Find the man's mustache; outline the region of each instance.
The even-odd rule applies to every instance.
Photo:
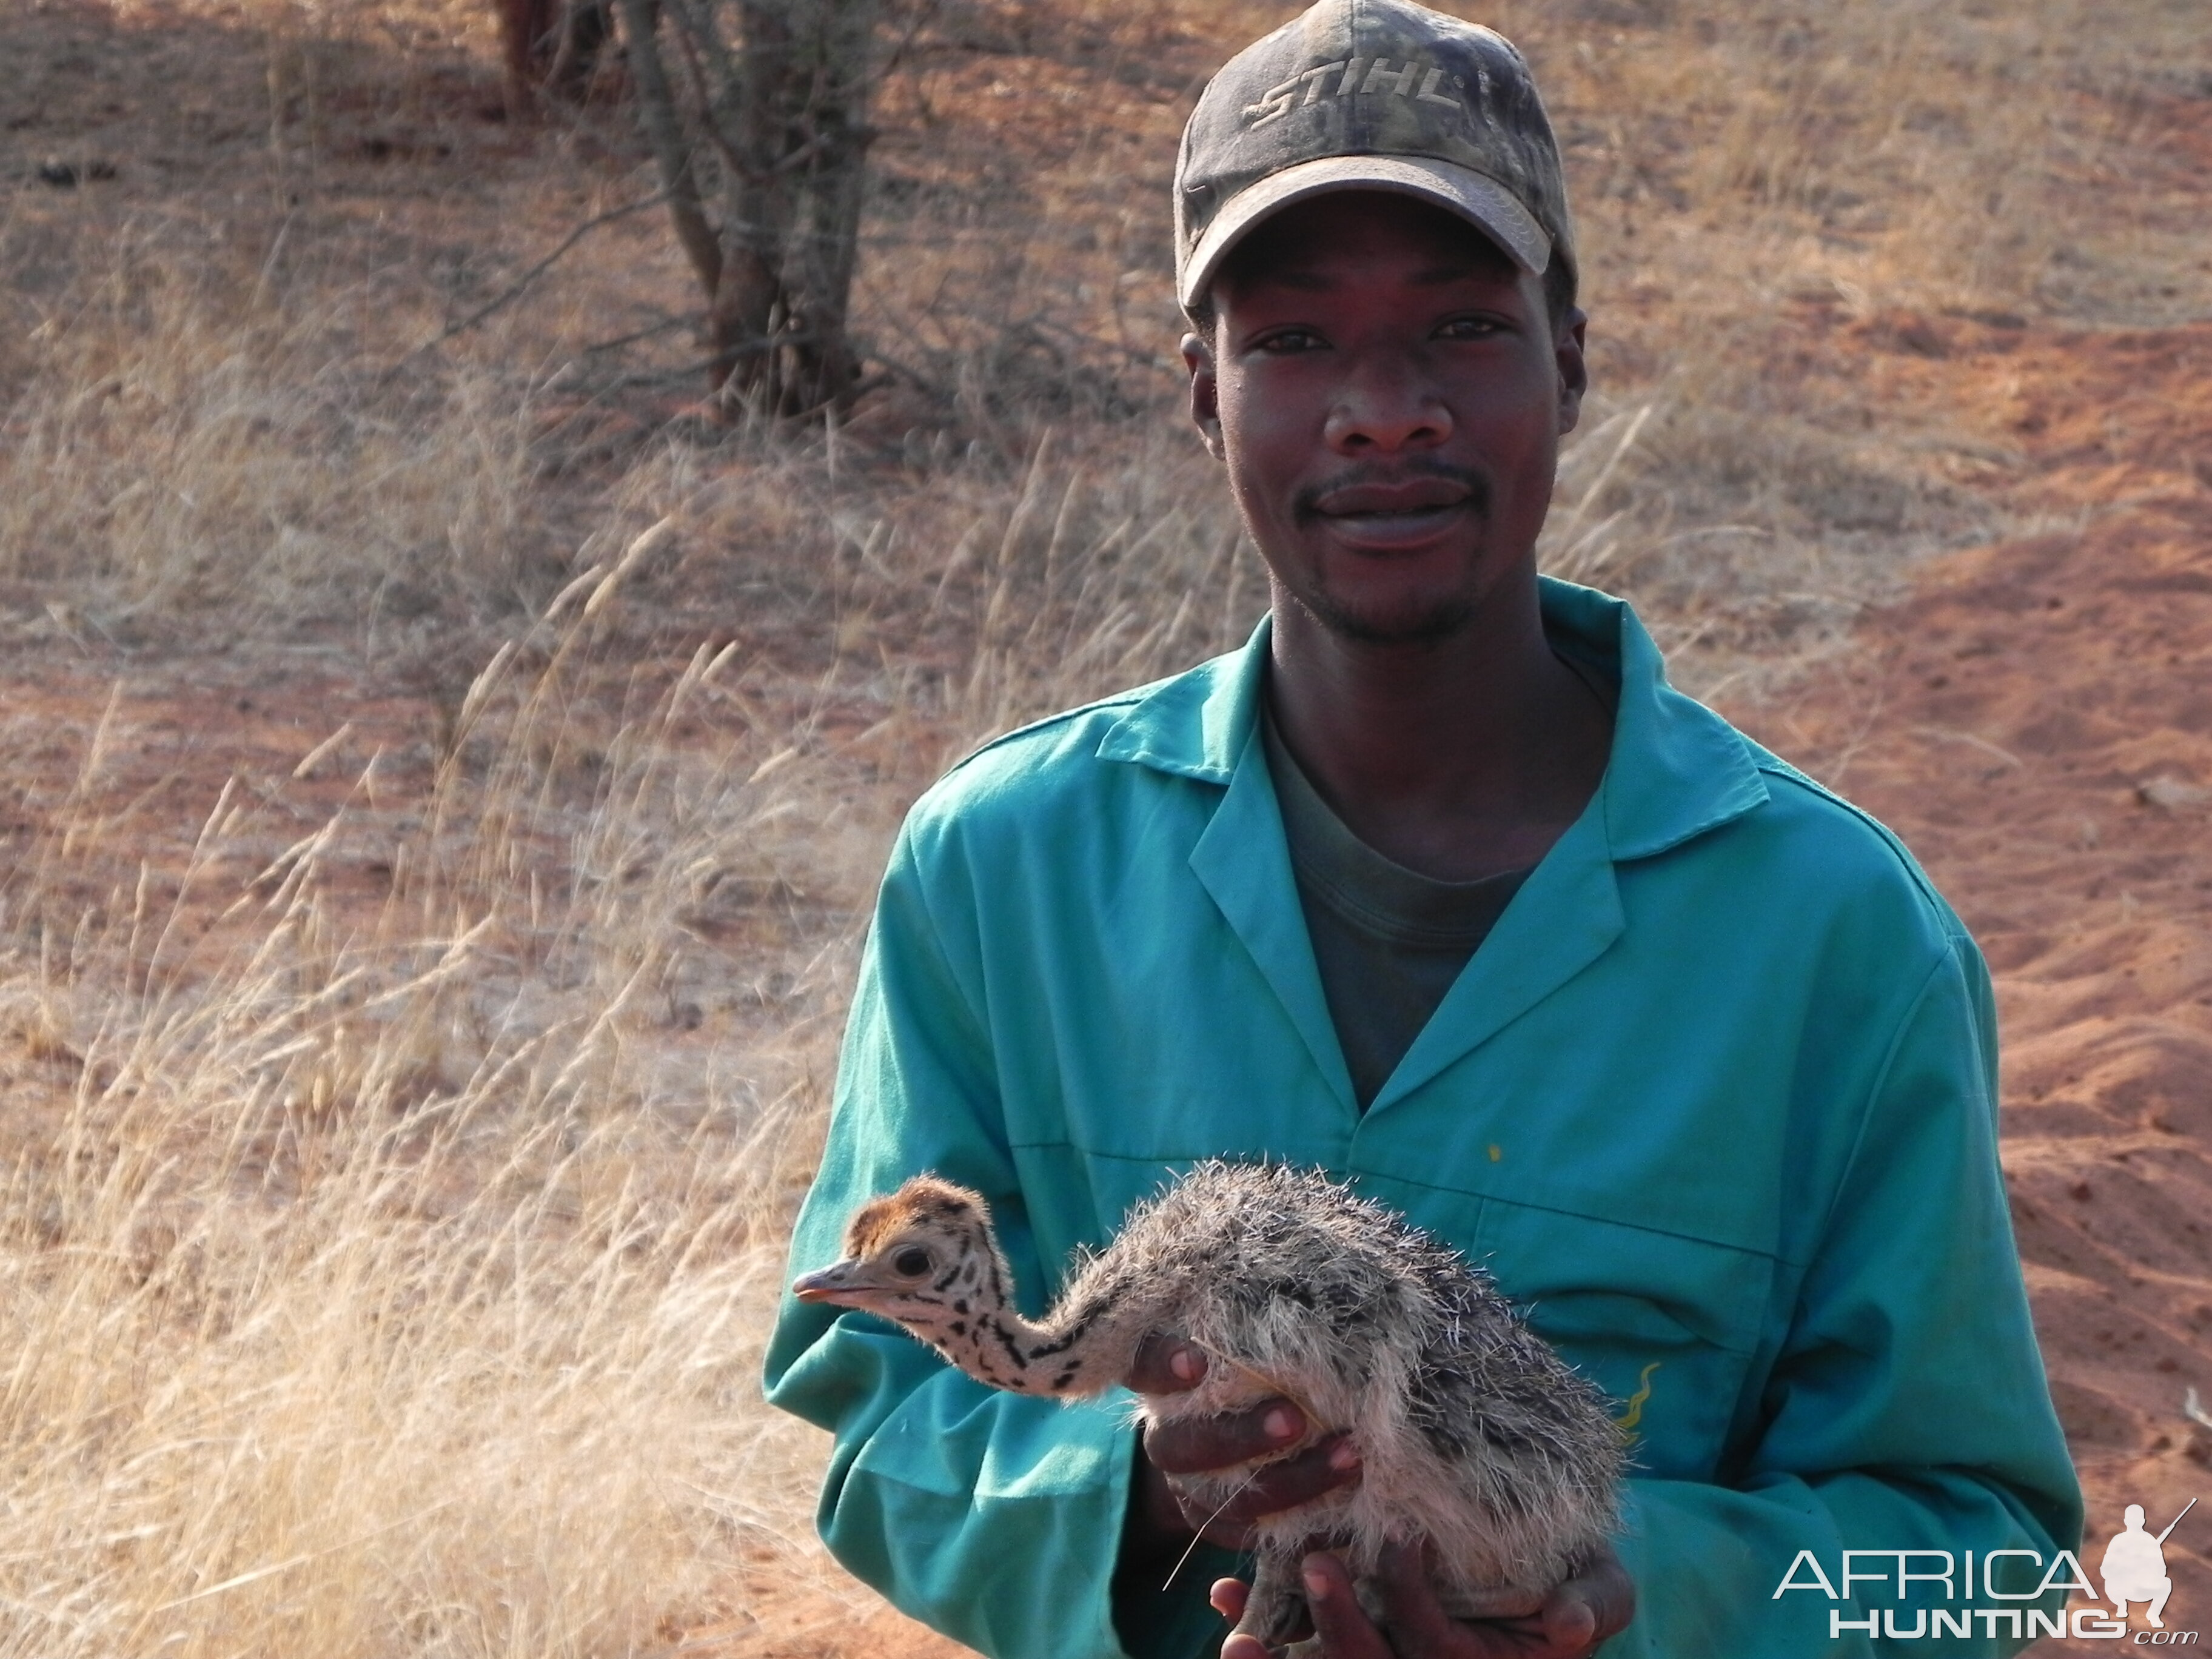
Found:
[[[1358,489],[1401,487],[1414,480],[1441,480],[1456,487],[1464,494],[1465,503],[1480,516],[1488,514],[1492,491],[1486,477],[1471,470],[1434,462],[1417,462],[1384,466],[1368,465],[1352,467],[1300,490],[1292,501],[1294,520],[1304,527],[1327,515],[1320,504],[1333,495]]]

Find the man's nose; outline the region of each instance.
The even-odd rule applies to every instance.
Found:
[[[1404,449],[1430,447],[1449,437],[1453,425],[1450,411],[1432,381],[1413,362],[1395,353],[1374,353],[1358,364],[1341,385],[1327,420],[1325,435],[1332,447],[1346,453],[1391,453]]]

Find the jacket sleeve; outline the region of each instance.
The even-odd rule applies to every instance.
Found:
[[[1764,1393],[1761,1431],[1727,1485],[1632,1480],[1620,1552],[1640,1594],[1636,1621],[1602,1650],[1608,1659],[1681,1655],[1984,1655],[2012,1652],[2030,1638],[2027,1610],[2056,1615],[2071,1573],[2057,1552],[2078,1549],[2082,1514],[2077,1483],[2048,1394],[2022,1284],[1996,1153],[1994,1012],[1986,971],[1971,942],[1960,938],[1938,963],[1895,1034]],[[1896,1555],[1854,1557],[1855,1583],[1843,1584],[1843,1552],[1946,1551],[1954,1576],[1947,1592],[1935,1553],[1911,1559],[1910,1595],[1899,1600]],[[1984,1589],[1986,1553],[2007,1548],[2037,1555],[2002,1557],[1995,1595]],[[1809,1567],[1790,1571],[1806,1550],[1841,1599],[1829,1599]],[[2026,1634],[1971,1610],[2018,1612]],[[1933,1620],[1937,1608],[1966,1620],[1971,1638]],[[1967,1596],[1962,1553],[1974,1552],[1973,1595]],[[1942,1641],[1909,1640],[1922,1617]],[[1786,1576],[1812,1588],[1778,1590]]]
[[[868,1316],[799,1304],[787,1295],[765,1364],[769,1402],[830,1431],[835,1437],[817,1521],[832,1554],[907,1613],[996,1659],[1103,1659],[1120,1655],[1110,1592],[1135,1441],[1126,1395],[1067,1405],[995,1391],[969,1379],[896,1328]],[[1025,1311],[1034,1315],[1045,1283],[1006,1136],[969,920],[957,879],[931,884],[915,860],[909,832],[895,849],[881,893],[846,1032],[826,1148],[793,1240],[792,1270],[803,1272],[838,1258],[843,1222],[855,1206],[925,1169],[980,1191],[990,1203]],[[940,931],[932,902],[956,920]]]

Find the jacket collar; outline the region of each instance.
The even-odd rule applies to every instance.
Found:
[[[1745,741],[1718,717],[1668,686],[1658,650],[1626,604],[1590,590],[1547,579],[1540,592],[1545,626],[1556,647],[1620,678],[1613,747],[1597,794],[1530,876],[1370,1104],[1369,1120],[1423,1087],[1604,956],[1626,927],[1615,865],[1661,853],[1755,808],[1768,793]],[[1281,1004],[1353,1133],[1361,1121],[1298,905],[1282,901],[1296,886],[1256,718],[1271,636],[1264,620],[1245,647],[1145,693],[1100,740],[1099,755],[1224,787],[1224,793],[1189,856],[1189,866]]]
[[[1599,592],[1547,577],[1540,580],[1540,601],[1547,632],[1560,649],[1619,678],[1620,690],[1613,747],[1596,801],[1608,855],[1616,861],[1653,856],[1742,815],[1767,799],[1767,788],[1745,740],[1721,718],[1669,685],[1659,649],[1627,603]],[[1146,695],[1107,732],[1097,751],[1101,758],[1142,764],[1170,774],[1228,787],[1243,763],[1264,765],[1264,757],[1252,744],[1270,646],[1271,623],[1264,618],[1245,646],[1162,684]]]

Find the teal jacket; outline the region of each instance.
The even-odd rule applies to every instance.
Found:
[[[1778,1588],[1803,1550],[1835,1584],[1842,1551],[2075,1548],[2081,1501],[2033,1339],[1996,1159],[1994,1018],[1986,969],[1963,927],[1894,837],[1668,685],[1656,649],[1626,605],[1552,580],[1541,598],[1552,640],[1620,681],[1609,769],[1588,808],[1534,871],[1364,1116],[1357,1109],[1307,940],[1256,720],[1268,635],[1185,674],[1015,732],[964,761],[914,807],[890,859],[849,1022],[825,1153],[792,1247],[794,1271],[833,1261],[850,1210],[924,1169],[981,1190],[993,1205],[1027,1312],[1048,1304],[1077,1250],[1106,1242],[1126,1209],[1199,1158],[1275,1158],[1330,1170],[1487,1266],[1540,1333],[1613,1396],[1634,1459],[1618,1547],[1639,1590],[1638,1618],[1605,1654],[1767,1659],[1826,1652],[1993,1653],[2015,1648],[2000,1619],[1967,1641],[1897,1643],[1848,1628],[1900,1604],[1863,1557],[1850,1601]],[[1219,1641],[1203,1562],[1116,1623],[1110,1583],[1134,1450],[1127,1397],[1068,1406],[988,1390],[881,1321],[787,1302],[766,1363],[769,1400],[836,1434],[818,1521],[833,1553],[910,1614],[1003,1659],[1186,1658]],[[2005,1557],[2014,1595],[2041,1573]]]

